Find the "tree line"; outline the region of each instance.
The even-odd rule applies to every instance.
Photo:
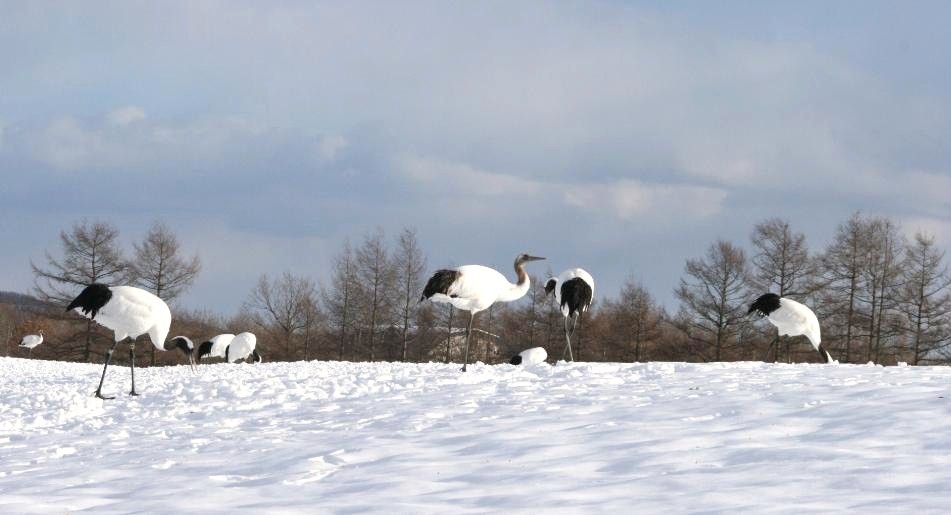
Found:
[[[614,297],[599,298],[581,323],[574,346],[578,361],[731,361],[736,360],[815,361],[819,358],[804,338],[788,340],[766,355],[776,332],[767,322],[746,313],[750,302],[762,293],[771,292],[803,302],[815,311],[821,323],[824,346],[841,362],[945,364],[951,359],[951,276],[933,236],[921,233],[907,240],[893,219],[855,214],[837,226],[833,240],[823,249],[812,251],[803,232],[796,231],[787,220],[772,218],[753,225],[747,247],[725,240],[714,241],[703,255],[686,260],[682,276],[673,294],[679,304],[669,312],[631,274]],[[417,302],[430,269],[414,228],[405,228],[390,240],[381,228],[367,233],[355,244],[347,239],[335,255],[325,282],[289,273],[260,275],[238,313],[228,318],[209,310],[178,309],[175,302],[193,283],[202,268],[199,255],[185,255],[174,232],[157,221],[128,257],[122,252],[116,227],[108,223],[82,221],[60,234],[60,253],[45,255],[42,263],[31,262],[37,297],[53,306],[64,306],[82,287],[93,282],[139,285],[169,302],[173,309],[172,335],[184,334],[199,342],[221,332],[253,331],[258,337],[258,347],[268,360],[461,361],[465,318],[448,305]],[[495,364],[528,347],[544,346],[552,359],[559,359],[564,346],[563,319],[552,298],[543,291],[550,269],[541,277],[533,276],[529,294],[517,303],[496,304],[478,316],[470,352],[479,360]],[[113,336],[93,322],[51,309],[16,312],[0,309],[0,337],[7,336],[6,354],[14,354],[19,337],[43,327],[50,343],[33,352],[40,358],[98,362]],[[147,365],[183,363],[183,356],[149,351]]]

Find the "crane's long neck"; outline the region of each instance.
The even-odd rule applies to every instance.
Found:
[[[528,275],[525,271],[523,264],[519,263],[515,265],[515,270],[519,281],[515,285],[510,285],[510,289],[501,295],[498,300],[501,301],[508,302],[516,300],[524,296],[528,291],[530,287],[530,280]]]

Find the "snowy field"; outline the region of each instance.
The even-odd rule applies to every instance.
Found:
[[[674,363],[541,365],[530,368],[476,365],[463,375],[457,365],[323,362],[201,366],[199,375],[184,367],[140,369],[137,379],[138,398],[128,397],[128,368],[111,366],[104,390],[119,397],[105,402],[92,397],[102,366],[0,358],[0,513],[77,511],[158,512],[253,510],[257,512],[432,513],[516,512],[585,513],[857,512],[896,513],[951,511],[951,369],[940,367],[769,365],[755,362],[699,365]]]

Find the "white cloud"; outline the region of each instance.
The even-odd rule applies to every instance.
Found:
[[[320,137],[317,146],[319,157],[325,161],[333,161],[341,151],[349,145],[347,139],[341,136]]]
[[[481,170],[468,164],[413,156],[403,156],[397,160],[397,166],[406,178],[443,196],[455,205],[473,197],[496,199],[498,203],[482,202],[485,211],[499,211],[511,208],[513,204],[536,209],[552,208],[552,201],[581,213],[588,212],[622,221],[646,218],[657,221],[685,223],[719,214],[728,191],[720,188],[680,184],[652,184],[630,179],[591,182],[584,180],[573,182],[532,180],[513,175]]]
[[[620,220],[629,221],[646,217],[653,220],[662,219],[669,221],[689,222],[713,216],[719,213],[727,196],[727,192],[720,188],[686,185],[648,184],[637,181],[624,179],[613,183],[589,185],[572,185],[565,188],[564,201],[569,205],[585,210],[609,214]]]
[[[146,115],[145,111],[141,108],[133,106],[128,106],[112,110],[107,116],[107,121],[109,125],[121,127],[145,119]]]

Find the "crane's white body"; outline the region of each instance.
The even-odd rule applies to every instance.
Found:
[[[514,284],[508,281],[504,275],[494,269],[480,265],[465,265],[454,269],[459,273],[459,277],[450,285],[447,294],[436,293],[429,299],[436,302],[449,303],[459,309],[475,313],[486,309],[496,302],[508,302],[516,300],[524,296],[530,287],[530,280],[526,279],[523,284]]]
[[[220,334],[210,339],[213,344],[210,353],[202,357],[210,357],[225,358],[225,353],[227,348],[236,337],[234,334],[227,333],[223,334]]]
[[[818,352],[821,341],[819,321],[813,311],[799,302],[783,297],[780,301],[780,308],[773,311],[766,317],[777,328],[780,336],[796,336],[805,335]]]
[[[519,353],[522,358],[521,366],[530,366],[545,362],[548,356],[546,350],[541,347],[536,347],[527,349]]]
[[[43,335],[25,335],[22,339],[19,345],[20,348],[32,349],[40,345],[43,341]]]
[[[112,297],[98,312],[95,317],[96,322],[114,331],[115,342],[119,342],[128,337],[135,338],[143,334],[148,333],[153,345],[160,350],[164,350],[164,343],[169,331],[171,320],[171,314],[167,305],[163,300],[151,293],[139,288],[128,286],[115,286],[108,289],[112,292]],[[76,308],[77,313],[83,314],[80,308]],[[89,315],[83,315],[90,319]]]
[[[564,271],[554,278],[556,283],[554,290],[554,294],[556,302],[560,309],[564,317],[569,317],[570,309],[567,304],[563,305],[561,297],[561,285],[570,280],[575,278],[579,278],[588,284],[592,291],[592,300],[594,297],[594,281],[592,276],[586,270],[579,268],[573,268]],[[586,312],[589,306],[583,306],[581,312]]]
[[[227,359],[233,363],[247,358],[254,351],[256,344],[256,337],[253,333],[247,332],[243,332],[232,338],[227,349]]]

